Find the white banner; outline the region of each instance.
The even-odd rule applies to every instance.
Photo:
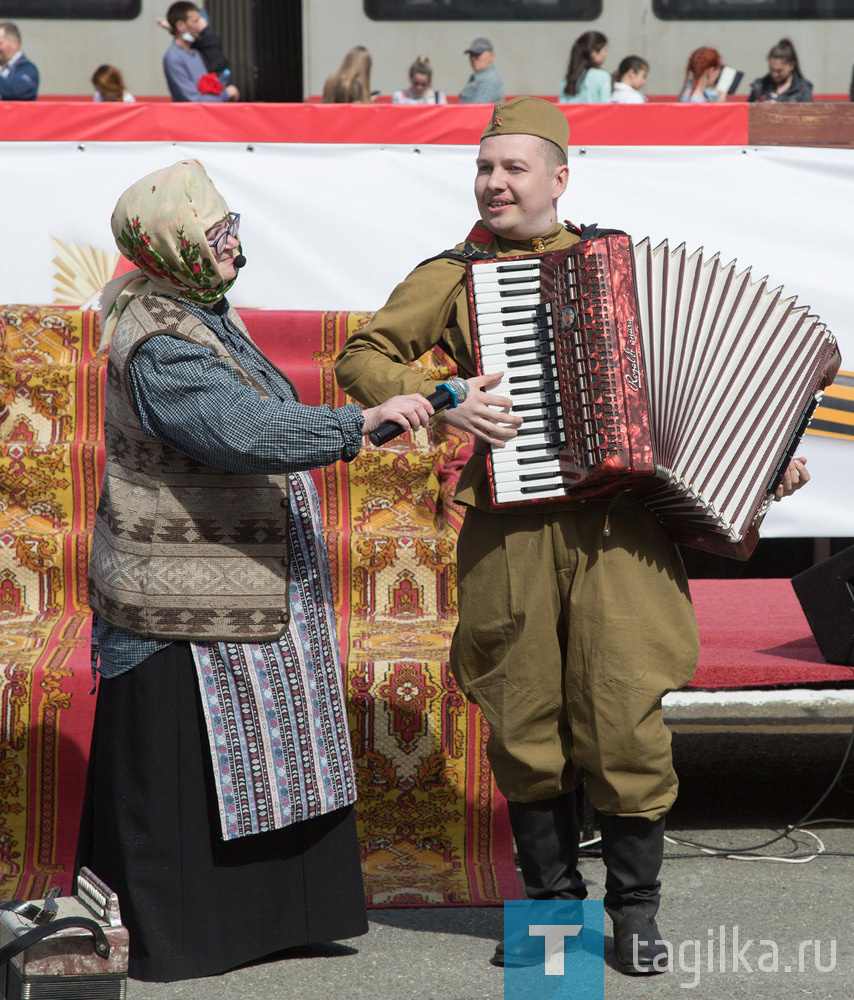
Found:
[[[472,192],[475,146],[448,146],[118,142],[9,142],[0,144],[0,187],[3,209],[0,302],[81,304],[91,300],[103,275],[113,273],[115,250],[109,228],[110,213],[121,190],[144,174],[187,156],[200,159],[234,210],[242,212],[241,235],[248,263],[230,297],[236,305],[275,309],[334,310],[379,308],[395,285],[416,263],[462,240],[477,219]],[[851,261],[854,229],[854,150],[763,147],[595,147],[570,149],[570,187],[560,206],[561,218],[625,230],[633,235],[719,251],[724,260],[735,258],[814,309],[840,339],[844,369],[854,370]],[[848,488],[854,479],[854,442],[808,436],[802,445],[815,479],[806,490],[772,510],[762,532],[767,536],[854,535]]]

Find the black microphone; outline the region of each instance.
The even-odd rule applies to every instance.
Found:
[[[438,388],[426,398],[436,412],[455,407],[466,399],[470,391],[469,384],[462,378],[453,378],[440,384]],[[408,429],[393,421],[386,421],[367,434],[372,444],[381,445],[406,432]]]
[[[240,269],[246,265],[247,261],[244,255],[239,254],[233,258],[233,265],[235,269]]]

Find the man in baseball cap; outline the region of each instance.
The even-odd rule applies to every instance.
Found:
[[[483,36],[476,37],[464,52],[468,54],[473,72],[458,97],[461,103],[495,103],[504,101],[504,86],[494,67],[495,53],[491,41]]]

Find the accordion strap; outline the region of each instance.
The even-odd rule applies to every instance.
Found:
[[[419,263],[416,267],[420,267],[437,260],[448,259],[464,265],[473,261],[488,260],[493,259],[495,255],[484,252],[467,243],[461,250],[450,249],[427,259]]]
[[[617,229],[599,229],[597,223],[586,225],[582,225],[579,232],[575,226],[581,241],[594,239],[607,236],[624,236],[629,235],[625,232]]]

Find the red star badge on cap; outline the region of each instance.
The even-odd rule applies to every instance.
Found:
[[[501,117],[495,116],[492,123],[493,127],[501,127],[502,123]]]

